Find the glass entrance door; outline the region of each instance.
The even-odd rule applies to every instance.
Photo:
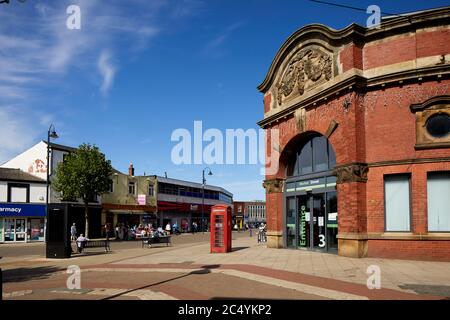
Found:
[[[338,228],[338,224],[337,201],[337,192],[326,192],[327,202],[327,215],[326,219],[327,239],[327,246],[328,250],[338,251],[338,242],[337,238]]]
[[[312,195],[313,211],[312,219],[310,223],[313,231],[311,237],[312,248],[318,250],[326,250],[326,231],[325,220],[326,210],[325,197],[325,193],[316,194]]]
[[[337,197],[335,191],[319,193],[309,193],[286,198],[286,246],[289,248],[300,248],[324,251],[337,250],[337,233],[338,229],[337,220]]]
[[[27,233],[26,224],[26,220],[24,219],[16,219],[16,228],[15,233],[16,231],[16,237],[15,241],[25,241],[26,239],[26,231]]]
[[[14,219],[9,218],[5,219],[5,231],[4,238],[5,242],[11,242],[15,241],[15,219]]]

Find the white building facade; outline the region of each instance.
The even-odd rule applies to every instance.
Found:
[[[46,199],[46,181],[42,179],[17,169],[5,168],[0,168],[0,243],[37,241],[44,241],[45,237]]]

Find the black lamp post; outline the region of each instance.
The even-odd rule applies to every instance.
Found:
[[[50,154],[50,138],[56,139],[58,136],[55,130],[55,128],[53,124],[51,124],[48,130],[47,141],[47,167],[46,192],[46,216],[48,219],[49,207],[49,179],[50,173],[49,175],[50,169],[50,160],[49,162]]]
[[[205,177],[205,171],[207,168],[209,172],[208,175],[212,175],[211,169],[208,167],[207,167],[203,169],[202,174],[202,218],[201,223],[202,233],[204,233],[204,192],[206,180]]]

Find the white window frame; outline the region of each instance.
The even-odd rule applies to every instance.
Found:
[[[430,221],[432,220],[430,217],[430,213],[438,209],[440,211],[438,214],[438,222],[441,215],[442,211],[444,216],[446,214],[450,215],[450,202],[449,197],[443,197],[438,206],[433,206],[430,198],[436,195],[430,188],[430,180],[432,180],[432,175],[436,176],[440,174],[450,177],[450,172],[446,171],[439,172],[428,172],[427,175],[427,228],[428,232],[433,233],[450,233],[450,217],[445,218],[449,220],[448,225],[441,228],[441,225],[438,223],[437,228],[430,228]],[[442,196],[447,193],[444,185],[445,190],[441,190]],[[439,186],[438,189],[443,189],[442,186]]]
[[[400,174],[393,174],[385,175],[383,180],[384,190],[384,226],[385,232],[404,232],[409,233],[412,229],[412,219],[411,190],[411,178],[410,174],[406,173]],[[389,207],[388,201],[393,201],[391,195],[389,195],[391,199],[387,199],[386,189],[386,185],[389,180],[393,181],[394,180],[406,180],[408,183],[408,203],[403,205],[408,208],[407,219],[408,217],[408,223],[407,221],[408,227],[405,229],[398,229],[389,227],[388,216],[390,214],[395,214],[393,213],[388,213]],[[397,212],[396,214],[402,214]]]

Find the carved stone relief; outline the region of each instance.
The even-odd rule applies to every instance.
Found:
[[[331,79],[332,75],[332,59],[330,55],[316,48],[309,48],[301,50],[295,54],[285,69],[284,73],[276,87],[277,105],[281,105],[284,99],[295,93],[299,95],[303,95],[305,91],[310,89],[322,83]]]
[[[367,176],[369,168],[368,168],[367,164],[363,163],[352,163],[354,164],[345,165],[334,168],[334,173],[337,177],[337,183],[358,182],[367,182]]]
[[[271,193],[279,193],[283,192],[284,186],[284,179],[275,178],[277,179],[266,180],[263,182],[263,186],[266,190],[266,193],[270,194]]]

